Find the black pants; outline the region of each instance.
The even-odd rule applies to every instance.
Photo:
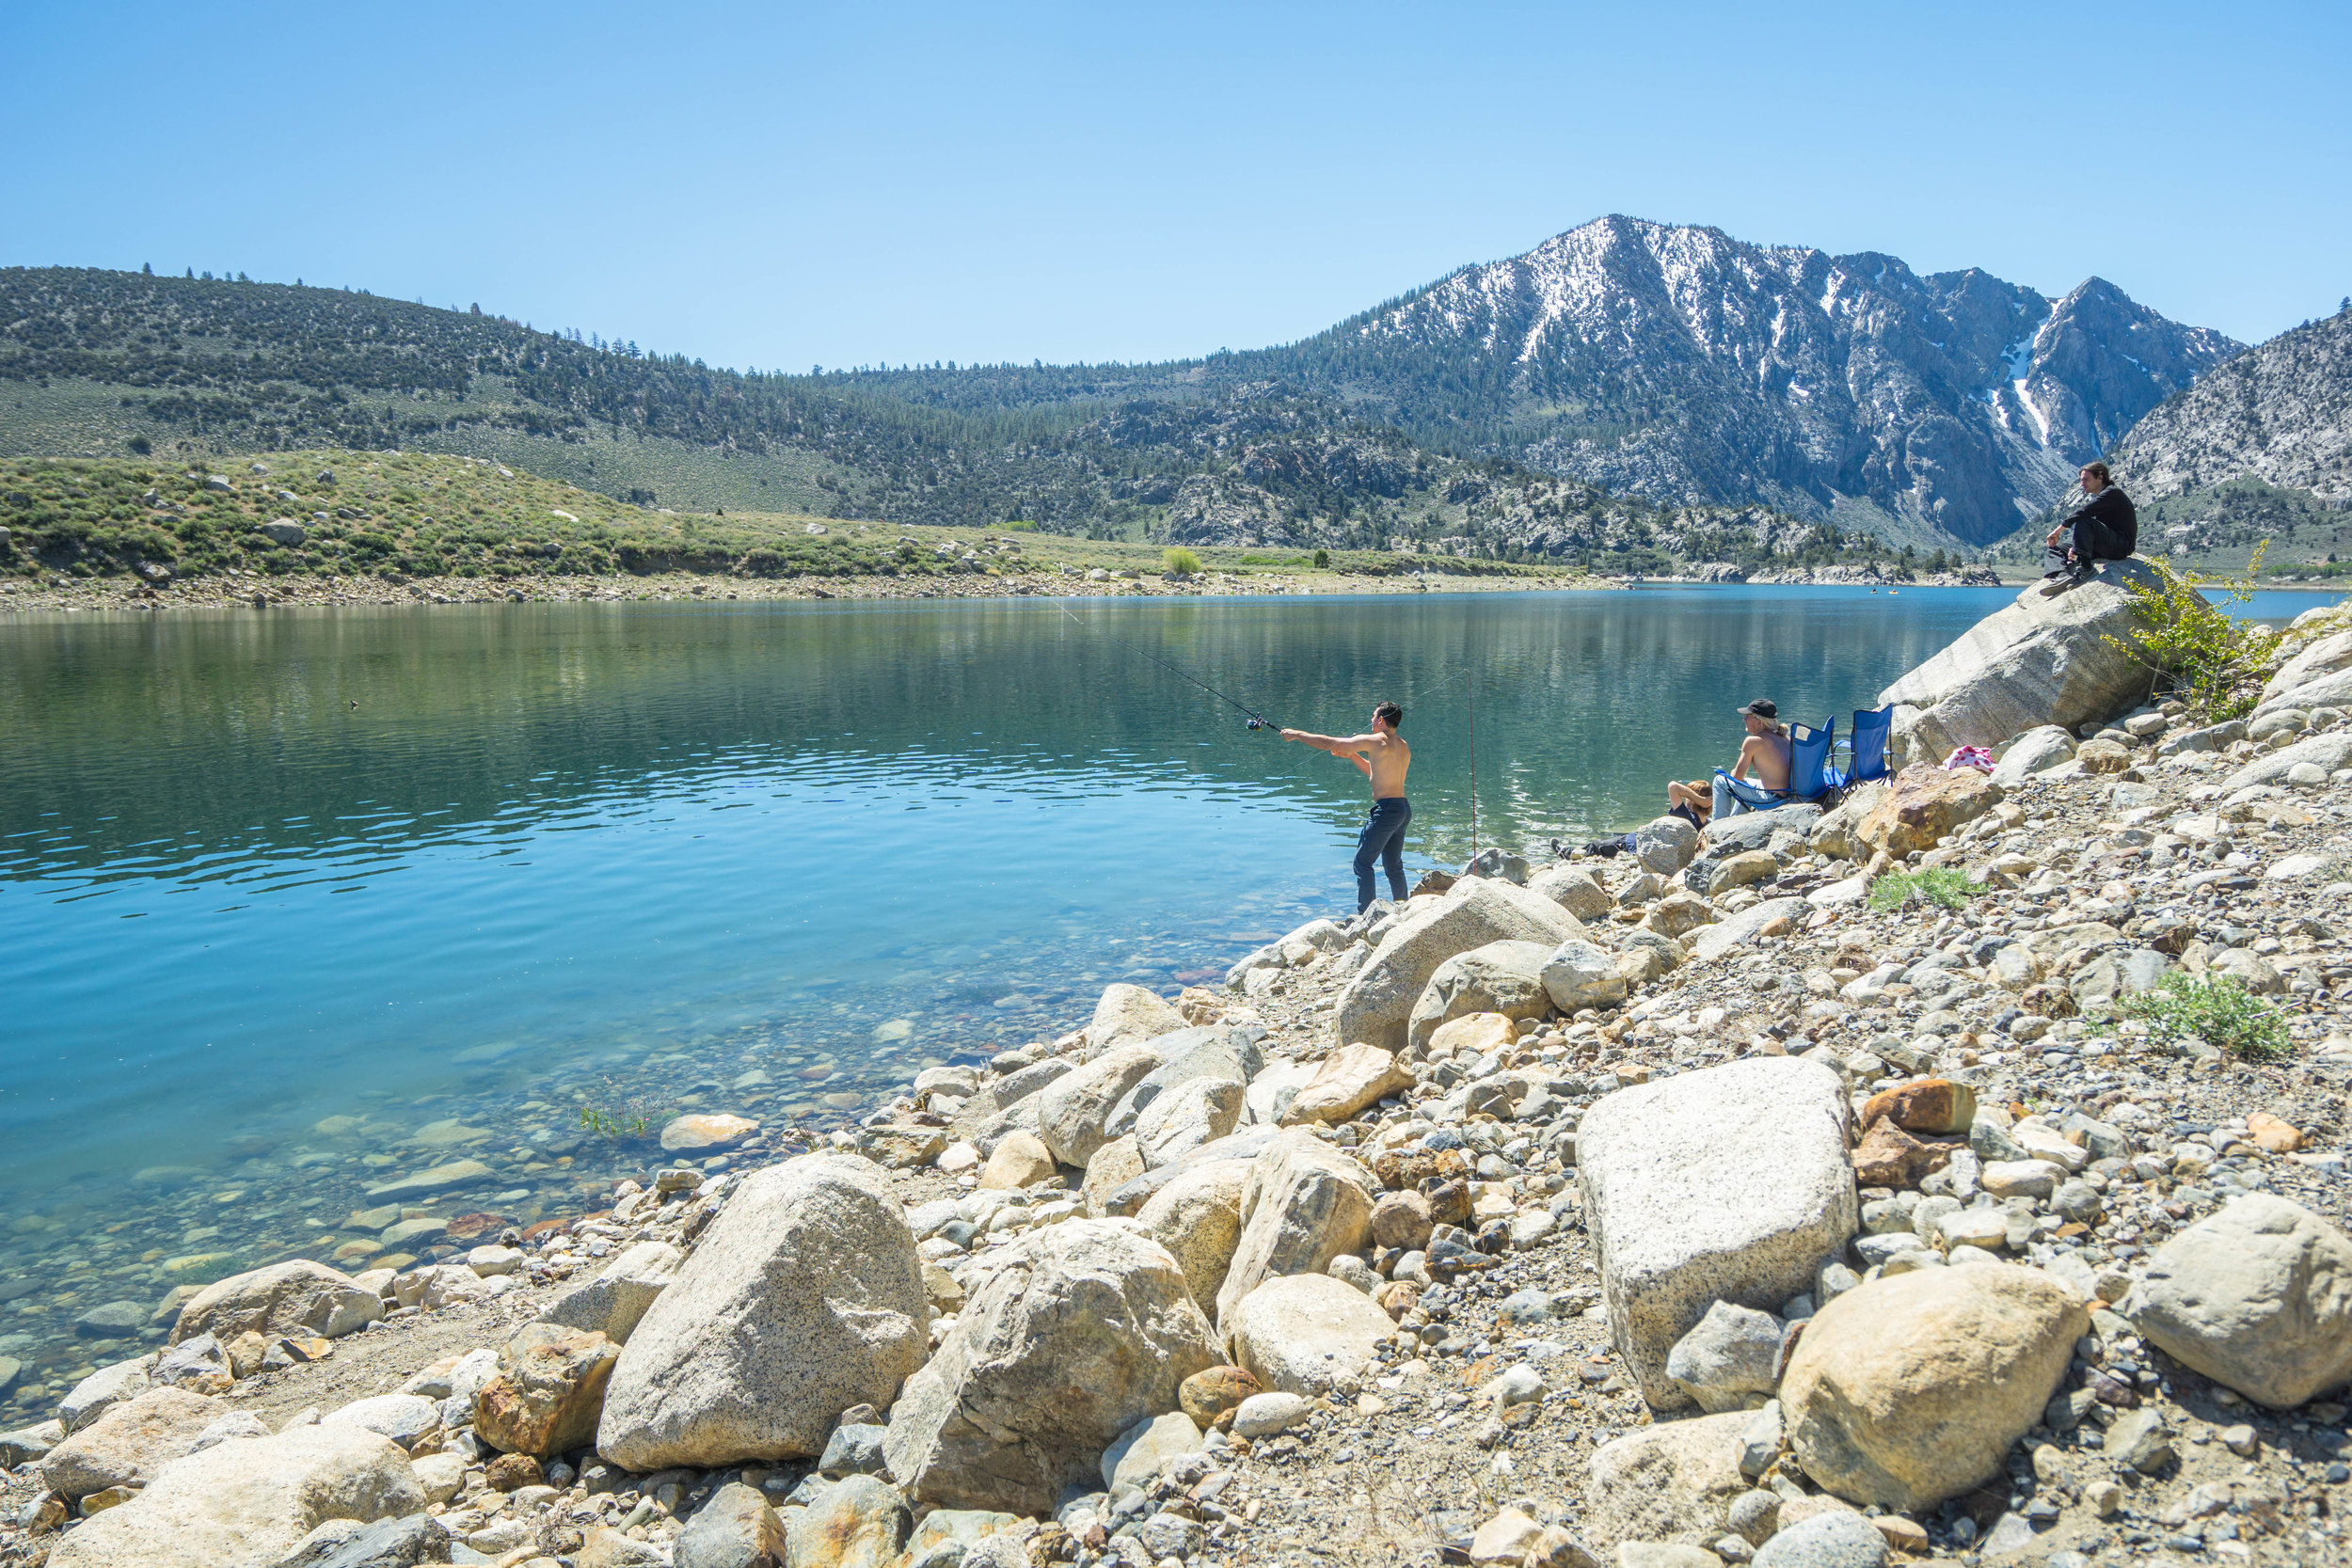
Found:
[[[2131,546],[2113,530],[2094,517],[2086,516],[2075,522],[2071,551],[2058,546],[2045,548],[2045,577],[2058,576],[2074,567],[2087,573],[2094,562],[2102,560],[2123,560],[2131,554]]]
[[[1361,832],[1353,863],[1358,885],[1359,913],[1375,898],[1374,869],[1376,860],[1385,871],[1394,900],[1402,902],[1406,896],[1402,850],[1403,834],[1411,817],[1410,804],[1403,798],[1375,799]]]

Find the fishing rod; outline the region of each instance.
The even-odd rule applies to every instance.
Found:
[[[1248,729],[1279,732],[1279,727],[1245,704],[1179,666],[1152,653],[1138,644],[1112,633],[1100,631],[1079,618],[1065,606],[1057,604],[1057,608],[1070,620],[1090,633],[1107,638],[1243,712],[1248,719]]]

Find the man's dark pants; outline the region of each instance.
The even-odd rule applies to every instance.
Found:
[[[2075,523],[2073,532],[2073,562],[2068,560],[2068,551],[2059,546],[2045,548],[2045,577],[2059,575],[2073,569],[2088,573],[2095,561],[2126,559],[2132,551],[2124,544],[2121,535],[2095,517],[2084,516]]]
[[[1376,860],[1385,870],[1393,899],[1401,902],[1406,896],[1402,850],[1403,835],[1411,816],[1410,805],[1403,797],[1375,800],[1361,832],[1353,863],[1358,885],[1359,913],[1375,898],[1374,869]]]

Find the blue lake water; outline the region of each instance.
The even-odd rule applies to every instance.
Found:
[[[370,1180],[463,1155],[498,1173],[462,1202],[523,1221],[560,1212],[645,1154],[575,1137],[581,1103],[643,1100],[814,1126],[857,1115],[929,1062],[972,1059],[1082,1023],[1101,985],[1126,978],[1171,991],[1304,919],[1354,907],[1347,862],[1366,791],[1351,767],[1245,727],[1238,713],[1152,661],[1178,664],[1283,723],[1344,732],[1393,696],[1415,749],[1410,867],[1457,863],[1480,844],[1581,837],[1656,814],[1662,781],[1728,762],[1740,739],[1734,706],[1762,694],[1803,721],[1847,713],[2009,597],[2009,590],[1696,589],[1569,594],[1112,601],[469,607],[18,618],[0,627],[0,1334],[107,1295],[7,1293],[71,1249],[135,1300],[235,1263],[370,1243],[350,1217]],[[2280,619],[2328,596],[2272,594],[2252,610]]]

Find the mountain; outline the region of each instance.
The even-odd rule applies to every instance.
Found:
[[[1661,517],[1698,508],[1698,530],[1811,539],[1866,531],[1924,548],[1997,541],[2060,494],[2076,467],[2238,347],[2220,335],[2170,323],[2095,277],[2057,301],[1974,271],[1918,277],[1895,258],[1747,245],[1711,230],[1609,217],[1581,226],[1512,260],[1470,267],[1295,344],[1149,366],[911,366],[794,376],[734,372],[485,315],[333,290],[70,269],[0,269],[0,451],[95,455],[135,442],[209,451],[398,445],[486,456],[629,500],[966,525],[1024,518],[1061,531],[1207,542],[1620,556]]]
[[[2058,300],[1974,270],[1918,277],[1895,257],[1746,245],[1713,229],[1666,226],[1613,215],[1555,237],[1520,257],[1468,268],[1277,356],[1300,376],[1429,439],[1460,428],[1477,448],[1505,451],[1540,469],[1663,500],[1749,501],[1819,517],[1853,499],[1974,545],[1999,539],[2033,515],[2140,416],[2240,348],[2226,336],[2169,322],[2095,277]]]

